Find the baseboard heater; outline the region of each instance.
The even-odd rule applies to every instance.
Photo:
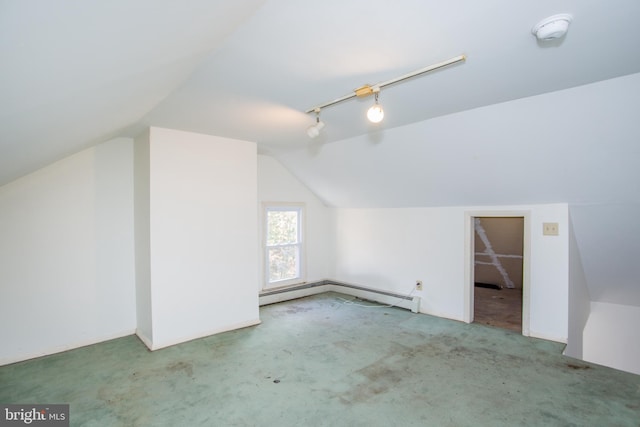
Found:
[[[276,289],[262,291],[259,295],[260,306],[281,302],[327,292],[336,292],[375,302],[386,305],[391,305],[410,310],[415,313],[419,312],[420,297],[414,296],[408,296],[361,286],[339,282],[331,280],[324,280],[316,282],[307,283]]]

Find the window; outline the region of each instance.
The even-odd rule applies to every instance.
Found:
[[[266,233],[265,246],[266,286],[279,286],[301,282],[303,278],[302,267],[303,249],[302,223],[303,219],[303,207],[299,205],[266,205],[265,210],[265,229]]]

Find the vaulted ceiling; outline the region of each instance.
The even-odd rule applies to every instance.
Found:
[[[113,0],[106,2],[83,2],[72,0],[1,0],[0,5],[0,94],[0,184],[87,146],[117,136],[133,136],[147,124],[257,141],[264,153],[308,145],[305,129],[313,120],[304,110],[346,94],[365,83],[373,84],[460,54],[467,54],[467,62],[384,89],[380,99],[388,114],[383,124],[374,128],[362,118],[372,99],[351,100],[321,112],[327,125],[321,141],[330,142],[421,121],[450,113],[607,79],[640,71],[640,55],[635,54],[640,36],[640,3],[634,0],[618,0],[613,8],[597,0],[515,2],[506,0],[474,1],[371,0],[304,2],[292,0]],[[572,13],[574,20],[564,41],[539,44],[529,30],[541,19],[560,12]]]
[[[580,249],[594,299],[640,305],[640,286],[633,256],[640,253],[640,230],[631,212],[640,205],[637,187],[638,132],[619,126],[635,121],[637,108],[612,110],[611,105],[638,105],[640,78],[593,87],[588,84],[639,73],[640,3],[636,0],[581,0],[518,2],[507,0],[396,1],[366,0],[304,2],[297,0],[115,0],[96,2],[69,0],[0,0],[0,185],[86,147],[119,136],[134,136],[150,125],[256,141],[261,152],[274,155],[329,205],[348,207],[428,206],[565,202],[571,204]],[[320,137],[311,141],[304,131],[315,119],[303,111],[344,95],[364,84],[374,84],[461,54],[467,55],[465,62],[382,89],[380,100],[387,114],[380,125],[371,125],[363,118],[372,98],[349,100],[320,112],[326,125]],[[566,38],[546,43],[537,41],[530,30],[538,21],[561,12],[574,16]],[[601,260],[602,247],[615,253],[606,264]],[[595,106],[587,102],[595,96],[606,101]]]

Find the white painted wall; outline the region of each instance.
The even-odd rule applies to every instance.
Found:
[[[353,209],[337,209],[336,218],[337,235],[336,280],[382,290],[408,294],[412,291],[416,280],[423,280],[423,292],[416,291],[414,295],[422,296],[420,312],[458,320],[465,320],[465,253],[469,244],[465,235],[465,212],[530,211],[531,260],[530,271],[530,336],[565,342],[567,338],[568,294],[568,215],[567,204],[547,205],[535,205],[476,207]],[[542,222],[559,222],[560,236],[542,236]]]
[[[259,231],[261,245],[259,259],[261,270],[261,288],[265,285],[265,267],[263,245],[264,222],[262,204],[266,202],[304,203],[306,224],[304,236],[306,253],[306,274],[303,282],[313,282],[323,280],[334,276],[335,256],[334,257],[335,237],[334,210],[329,208],[312,192],[280,164],[275,158],[263,155],[258,155],[258,175]]]
[[[566,343],[568,334],[569,276],[569,219],[568,206],[564,204],[551,204],[549,205],[533,205],[527,206],[531,212],[531,248],[530,271],[531,276],[530,295],[530,336]],[[542,234],[544,222],[557,222],[559,226],[559,236],[546,236]]]
[[[626,371],[640,375],[640,332],[637,331],[640,324],[640,307],[599,302],[592,302],[590,316],[584,329],[583,342],[583,356],[584,360]]]
[[[579,248],[575,237],[572,218],[570,213],[569,232],[569,324],[567,346],[564,352],[565,355],[580,359],[583,359],[583,335],[584,329],[590,314],[590,296],[583,267]]]
[[[336,274],[335,279],[342,282],[408,295],[414,290],[416,280],[423,280],[424,291],[413,293],[422,297],[421,312],[459,320],[463,318],[463,299],[462,286],[464,282],[464,211],[458,208],[402,208],[398,209],[337,209],[336,225],[337,231]]]
[[[0,365],[78,347],[133,333],[136,325],[134,275],[133,204],[133,157],[132,140],[125,138],[118,138],[85,150],[0,187]]]
[[[150,287],[152,327],[152,348],[155,349],[224,331],[259,323],[258,304],[257,225],[257,156],[255,143],[161,128],[150,128]]]
[[[136,334],[147,346],[151,347],[153,342],[151,286],[150,218],[150,134],[148,129],[134,140],[134,202],[135,248],[136,298],[136,313],[137,323]]]

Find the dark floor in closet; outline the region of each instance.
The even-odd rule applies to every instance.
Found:
[[[474,322],[485,325],[497,327],[518,332],[522,332],[522,289],[512,289],[506,288],[498,289],[476,286],[474,297]]]

